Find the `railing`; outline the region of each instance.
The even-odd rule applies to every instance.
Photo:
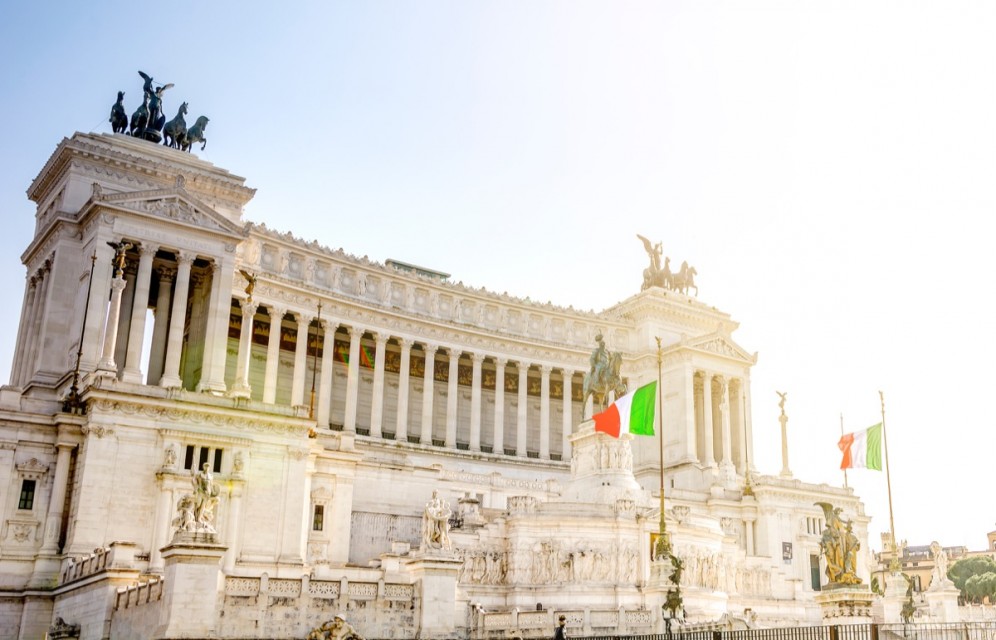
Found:
[[[624,638],[635,640],[996,640],[996,621],[949,623],[872,624],[774,628],[739,630],[683,630],[675,628],[671,634],[626,635],[612,636],[583,636],[571,635],[571,640],[617,640]]]
[[[114,608],[116,610],[125,609],[160,600],[163,593],[163,580],[154,578],[146,582],[140,582],[117,590]]]
[[[64,584],[98,572],[102,570],[106,569],[110,550],[110,548],[104,549],[97,549],[94,553],[84,557],[78,558],[71,557],[64,560],[64,565],[60,575],[60,584]]]

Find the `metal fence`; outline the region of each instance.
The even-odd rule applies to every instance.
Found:
[[[571,640],[665,640],[996,640],[996,622],[972,622],[968,623],[933,624],[916,623],[906,624],[866,624],[775,628],[740,630],[675,630],[670,634],[656,634],[621,636],[592,636],[580,637],[572,636]]]

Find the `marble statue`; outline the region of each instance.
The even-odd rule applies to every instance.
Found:
[[[452,514],[449,503],[441,498],[437,491],[433,491],[432,497],[425,507],[423,513],[422,549],[427,550],[433,549],[440,550],[451,550],[452,544],[449,535],[449,519]]]
[[[610,353],[606,348],[602,334],[598,333],[595,337],[597,345],[590,355],[590,370],[585,373],[583,381],[583,394],[582,403],[586,404],[589,397],[593,398],[594,403],[600,410],[604,410],[610,392],[614,392],[617,398],[626,393],[626,386],[621,379],[620,372],[622,361],[622,354],[618,352]]]
[[[946,552],[937,541],[933,541],[930,545],[930,549],[934,562],[934,567],[930,587],[933,588],[949,582],[948,575],[948,557]]]
[[[333,619],[312,630],[307,637],[307,640],[364,640],[363,636],[358,633],[355,628],[340,615],[336,615]]]
[[[826,573],[830,585],[854,585],[861,584],[862,580],[856,574],[856,565],[857,553],[860,548],[860,541],[853,532],[853,523],[849,521],[845,522],[840,516],[841,509],[826,502],[816,502],[824,511],[826,526],[821,536],[820,547],[827,564]]]
[[[209,462],[204,462],[202,470],[192,474],[192,484],[194,489],[193,500],[193,513],[197,530],[212,533],[216,533],[212,523],[214,518],[214,508],[218,503],[220,491],[220,486],[214,481]]]

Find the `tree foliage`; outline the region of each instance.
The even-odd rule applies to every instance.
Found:
[[[948,577],[960,591],[963,599],[967,602],[983,602],[987,597],[991,603],[996,601],[996,560],[989,556],[976,556],[956,561],[948,570]]]

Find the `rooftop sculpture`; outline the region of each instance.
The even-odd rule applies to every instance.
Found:
[[[117,100],[111,109],[109,120],[114,133],[124,133],[154,143],[162,142],[165,146],[189,152],[191,147],[198,142],[202,143],[201,151],[206,147],[205,129],[209,120],[206,116],[199,116],[192,127],[188,129],[184,117],[188,111],[188,102],[183,102],[179,108],[175,117],[167,123],[164,113],[163,102],[164,93],[175,85],[171,83],[157,85],[152,76],[142,71],[137,71],[144,81],[142,103],[133,113],[129,122],[124,105],[125,92],[119,90]]]
[[[688,265],[687,261],[683,262],[677,273],[672,273],[670,266],[670,257],[664,257],[663,267],[661,261],[663,251],[661,242],[653,243],[647,238],[637,233],[638,238],[642,241],[650,259],[650,265],[643,272],[643,283],[640,291],[653,287],[658,287],[678,292],[684,294],[688,294],[690,290],[695,289],[695,296],[698,296],[698,288],[694,281],[694,277],[697,273],[696,269]]]

